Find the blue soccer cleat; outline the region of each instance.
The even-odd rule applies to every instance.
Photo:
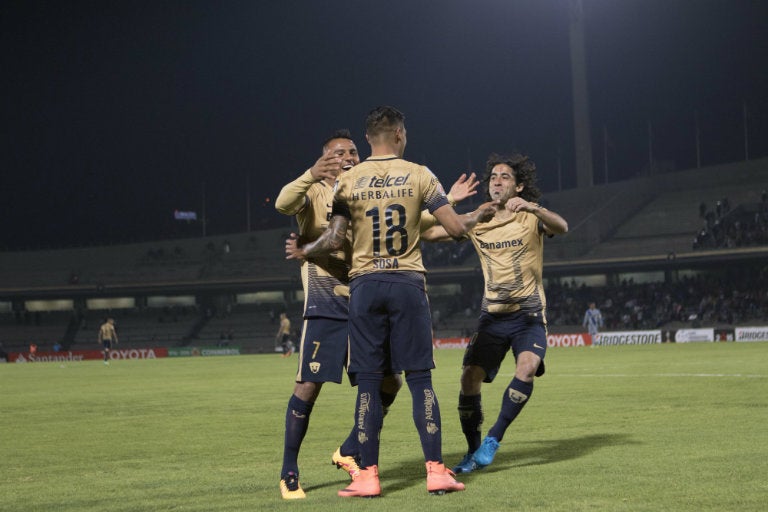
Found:
[[[463,458],[452,470],[455,474],[465,473],[469,473],[479,468],[476,462],[474,461],[472,453],[467,453]]]
[[[473,453],[472,458],[478,467],[481,468],[491,464],[499,447],[499,443],[496,438],[487,435],[483,440],[481,446]]]

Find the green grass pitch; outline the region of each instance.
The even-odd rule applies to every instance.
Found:
[[[347,511],[473,510],[483,512],[516,510],[567,511],[765,511],[768,493],[768,343],[710,343],[702,344],[549,349],[546,375],[538,380],[530,403],[509,429],[493,464],[484,470],[458,478],[467,484],[466,492],[432,497],[426,492],[423,459],[411,415],[411,398],[405,386],[383,424],[380,466],[383,498],[372,500],[337,498],[336,491],[347,484],[347,475],[330,464],[330,456],[352,427],[355,391],[347,384],[325,386],[315,407],[300,457],[301,478],[307,500],[283,502],[278,491],[285,407],[292,390],[296,359],[282,359],[278,354],[226,357],[115,361],[107,367],[99,361],[0,365],[0,512],[68,511],[265,511],[270,510]],[[466,451],[456,412],[462,351],[436,351],[437,369],[432,373],[443,418],[443,449],[446,465],[454,465]],[[495,382],[484,386],[485,432],[496,417],[504,388],[514,372],[510,357]]]

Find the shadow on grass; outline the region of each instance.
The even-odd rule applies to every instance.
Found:
[[[496,472],[512,467],[536,466],[564,461],[583,457],[602,448],[623,445],[634,444],[629,435],[612,433],[610,434],[596,434],[567,439],[549,440],[517,444],[511,443],[506,446],[503,442],[492,464],[479,472]]]
[[[548,440],[522,443],[516,443],[511,440],[501,445],[492,465],[468,475],[460,475],[459,480],[468,483],[484,473],[491,473],[516,467],[535,466],[554,463],[584,457],[602,448],[621,445],[634,444],[629,435],[611,433],[590,435],[573,438]],[[422,456],[419,452],[415,457],[402,461],[397,465],[380,468],[383,494],[423,485],[426,491],[426,482]],[[451,467],[463,457],[465,452],[444,452],[444,459],[446,466]],[[306,491],[337,486],[340,490],[348,482],[344,480],[339,483],[332,483],[305,488]]]

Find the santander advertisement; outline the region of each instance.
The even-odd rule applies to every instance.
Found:
[[[8,357],[8,362],[24,363],[45,362],[71,362],[89,360],[98,360],[103,359],[103,353],[99,350],[76,350],[74,351],[23,353],[11,352]],[[167,348],[144,348],[140,349],[114,349],[110,351],[110,360],[149,359],[155,359],[161,357],[167,357],[168,353]]]

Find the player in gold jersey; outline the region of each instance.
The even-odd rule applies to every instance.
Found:
[[[109,318],[99,327],[98,339],[98,343],[102,345],[102,349],[104,357],[104,364],[109,365],[109,357],[113,341],[116,345],[118,342],[118,337],[116,332],[114,319]]]
[[[467,234],[479,256],[485,280],[485,287],[478,327],[465,353],[459,401],[460,422],[468,444],[468,453],[454,469],[456,473],[470,472],[491,463],[507,428],[520,412],[532,394],[534,377],[543,374],[543,360],[546,350],[546,301],[542,284],[543,250],[544,236],[567,233],[567,222],[558,214],[536,204],[541,194],[535,185],[536,171],[534,163],[520,153],[507,157],[493,154],[486,164],[489,196],[502,202],[504,206],[491,221],[477,226]],[[480,428],[482,424],[481,389],[482,382],[493,382],[506,353],[511,349],[516,360],[515,376],[505,391],[497,421],[482,441]],[[448,232],[439,225],[424,232],[423,239],[431,241],[449,240]]]
[[[379,433],[382,423],[382,405],[378,390],[384,374],[389,368],[396,372],[404,371],[412,397],[414,423],[419,433],[427,469],[427,490],[438,494],[465,489],[444,465],[442,459],[440,410],[429,372],[433,367],[431,322],[419,242],[421,209],[425,208],[432,213],[451,236],[461,237],[480,221],[492,217],[498,203],[486,203],[470,214],[459,217],[450,205],[437,179],[427,168],[402,159],[407,140],[403,114],[393,107],[380,107],[371,111],[366,120],[366,137],[371,146],[372,156],[340,177],[329,227],[316,241],[298,248],[286,243],[288,258],[308,258],[341,248],[347,238],[347,228],[351,230],[353,243],[350,276],[349,328],[350,334],[348,371],[356,376],[358,384],[355,419],[360,451],[360,473],[348,487],[339,491],[340,496],[379,496],[381,491],[378,475]]]
[[[310,415],[324,382],[340,383],[347,358],[348,319],[348,266],[347,261],[351,246],[346,242],[341,250],[302,262],[301,271],[305,299],[302,338],[299,343],[299,368],[295,379],[296,383],[287,408],[283,461],[280,489],[284,499],[300,499],[306,496],[299,483],[298,454],[309,423]],[[338,130],[324,142],[322,155],[313,166],[296,179],[283,187],[275,202],[276,209],[283,214],[296,216],[302,241],[314,241],[324,231],[330,218],[335,186],[338,176],[359,163],[358,152],[349,130]],[[331,457],[333,463],[349,472],[353,479],[359,470],[355,457],[359,451],[355,430]],[[389,372],[382,381],[381,397],[385,412],[393,401],[402,383],[400,375]],[[478,183],[473,173],[470,177],[463,174],[450,190],[455,200],[459,201],[474,194]]]

